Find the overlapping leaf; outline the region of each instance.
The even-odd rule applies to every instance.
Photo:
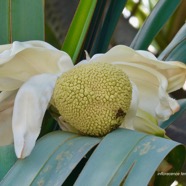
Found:
[[[160,55],[158,58],[161,60],[178,60],[186,63],[186,57],[185,53],[186,47],[186,25],[185,23],[176,35],[171,42]]]
[[[147,185],[162,160],[169,154],[169,155],[166,159],[173,167],[170,171],[179,171],[184,161],[186,152],[184,147],[173,141],[133,131],[122,129],[118,129],[104,137],[101,142],[99,138],[95,138],[83,136],[79,136],[75,134],[60,131],[51,133],[41,138],[37,143],[31,155],[27,158],[23,160],[18,160],[0,183],[1,186],[11,185],[13,180],[14,185],[36,185],[40,184],[49,185],[61,185],[66,179],[80,161],[92,148],[100,142],[98,146],[89,159],[77,180],[75,184],[76,186],[90,185],[88,186],[117,185],[121,184],[130,185],[136,185],[142,186]],[[170,177],[165,183],[171,183]],[[165,180],[163,178],[160,183]]]
[[[17,159],[14,151],[14,147],[11,143],[11,145],[4,146],[0,146],[0,180],[2,179],[12,166],[16,161]]]
[[[62,50],[66,51],[71,57],[74,63],[75,63],[82,48],[83,42],[85,42],[85,38],[91,21],[92,19],[93,13],[95,9],[97,1],[95,0],[91,0],[93,1],[80,1],[77,9],[73,19],[70,27],[68,31],[67,35],[63,44]]]
[[[14,41],[38,40],[44,40],[44,7],[43,0],[31,0],[33,1],[27,0],[1,0],[0,3],[0,21],[1,25],[0,32],[0,44],[4,44],[13,42]]]
[[[146,50],[152,41],[153,39],[173,13],[176,9],[178,5],[179,5],[181,1],[179,0],[175,1],[165,0],[158,1],[158,2],[153,10],[149,16],[144,23],[142,27],[137,34],[133,41],[131,45],[131,47],[137,50]]]
[[[59,131],[60,132],[54,132],[44,136],[44,137],[39,140],[31,155],[27,158],[22,160],[18,160],[11,169],[5,177],[0,183],[1,186],[5,186],[13,184],[18,186],[19,185],[25,186],[30,185],[39,185],[41,182],[45,185],[58,185],[62,184],[75,167],[91,148],[93,148],[100,140],[99,138],[83,137],[71,133],[67,133]]]
[[[120,185],[130,186],[134,185],[143,186],[148,184],[151,178],[162,161],[166,157],[169,152],[174,152],[174,158],[169,159],[169,161],[173,166],[171,172],[179,171],[180,170],[185,158],[185,151],[184,147],[173,141],[132,131],[119,129],[113,132],[106,136],[97,148],[89,160],[76,182],[74,186],[87,185],[91,186],[114,185]],[[172,182],[173,177],[169,177],[169,179],[165,178],[167,184]],[[159,184],[164,183],[164,179],[159,180]],[[179,161],[177,161],[175,156],[179,157]],[[174,151],[170,151],[174,149]]]
[[[108,5],[108,10],[104,19],[102,27],[100,28],[100,32],[99,32],[97,37],[95,41],[95,43],[91,51],[91,55],[98,53],[106,52],[108,48],[111,38],[116,26],[120,16],[126,3],[126,0],[116,0],[118,1],[111,0],[109,6]]]

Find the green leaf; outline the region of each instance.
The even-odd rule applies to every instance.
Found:
[[[180,104],[180,110],[173,115],[167,120],[163,122],[160,123],[160,127],[164,129],[166,129],[168,127],[174,122],[181,117],[181,116],[186,110],[186,99],[180,99],[179,101],[178,99],[179,106]]]
[[[166,61],[173,61],[175,60],[183,62],[186,64],[186,57],[185,53],[186,49],[186,39],[182,41],[175,46],[167,56],[166,59]]]
[[[173,167],[172,171],[179,171],[184,162],[185,156],[186,154],[184,146],[181,145],[173,141],[158,137],[152,136],[134,131],[127,130],[123,129],[118,129],[111,133],[106,136],[98,146],[92,155],[82,171],[79,177],[74,185],[76,186],[87,185],[91,186],[114,185],[134,185],[143,186],[148,184],[151,178],[162,161],[169,153],[171,154],[176,151],[176,158],[174,156],[169,163],[171,163]],[[166,183],[171,183],[173,176],[171,179],[170,176]]]
[[[138,32],[136,36],[131,44],[131,47],[136,50],[146,50],[154,38],[163,26],[174,12],[178,6],[180,4],[181,0],[174,1],[166,0],[160,0],[158,2],[153,10],[141,28]]]
[[[97,1],[97,4],[93,14],[93,16],[88,30],[84,45],[84,49],[81,53],[80,55],[80,59],[84,58],[84,50],[86,50],[91,56],[91,50],[99,33],[102,26],[102,23],[106,9],[105,11],[106,7],[107,9],[106,3],[108,3],[108,1],[107,0],[103,0],[101,1]]]
[[[15,163],[17,159],[15,154],[14,147],[13,145],[9,145],[5,146],[0,146],[0,180],[1,180],[13,165]]]
[[[10,20],[11,28],[10,32],[12,32],[12,41],[19,40],[19,41],[34,40],[44,40],[44,1],[42,0],[31,0],[33,1],[27,0],[12,0],[11,7],[11,16]]]
[[[160,55],[158,58],[158,59],[163,60],[179,60],[186,63],[186,57],[185,53],[186,47],[186,25],[185,23],[176,35],[171,42]]]
[[[27,158],[22,160],[18,160],[7,174],[0,183],[1,186],[12,185],[12,181],[16,185],[38,185],[42,184],[47,185],[61,185],[72,171],[82,158],[86,155],[88,151],[96,145],[100,140],[99,138],[83,137],[72,133],[68,133],[60,131],[50,133],[43,137],[39,139],[31,155]]]
[[[42,0],[31,0],[33,1],[27,0],[1,0],[0,3],[0,22],[2,26],[1,25],[0,32],[0,44],[10,43],[17,40],[17,41],[36,40],[44,40],[44,1]]]
[[[96,149],[89,158],[84,168],[81,166],[80,170],[83,169],[75,184],[76,186],[81,185],[94,185],[98,186],[107,185],[117,185],[121,184],[128,185],[137,185],[142,186],[147,185],[153,175],[154,174],[156,186],[163,185],[171,183],[171,182],[174,177],[161,177],[157,174],[154,173],[164,158],[165,160],[171,164],[173,168],[170,171],[176,172],[180,170],[185,158],[186,153],[184,146],[171,140],[153,136],[138,132],[124,129],[118,129],[103,138],[103,139]],[[100,142],[99,138],[80,136],[76,134],[58,131],[48,134],[40,139],[39,139],[31,155],[25,159],[16,162],[0,183],[1,186],[11,185],[13,181],[14,185],[62,185],[65,181],[73,171],[77,165],[82,163],[81,161],[90,150]],[[149,171],[144,171],[144,167],[148,170]],[[75,179],[72,176],[71,179]]]
[[[62,47],[62,50],[67,52],[71,57],[74,63],[75,63],[82,48],[83,43],[85,40],[88,29],[96,6],[97,0],[88,1],[84,0],[81,0],[79,3],[78,7],[75,14],[70,27],[67,34]]]
[[[107,48],[108,50],[109,43],[111,39],[113,33],[117,24],[119,18],[121,14],[126,3],[126,0],[116,0],[118,1],[112,0],[110,4],[109,5],[108,10],[106,14],[105,18],[103,21],[103,25],[97,37],[94,45],[91,52],[91,55],[98,53],[106,52]]]
[[[0,44],[5,44],[10,42],[9,27],[9,1],[7,0],[0,0],[0,25],[1,23],[0,32]]]

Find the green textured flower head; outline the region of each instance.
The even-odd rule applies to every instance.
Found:
[[[61,115],[63,120],[82,133],[87,135],[96,136],[102,136],[106,134],[115,129],[121,125],[124,119],[126,114],[129,109],[132,97],[132,86],[130,81],[127,75],[121,70],[113,65],[105,63],[99,62],[95,62],[97,63],[82,64],[63,74],[57,81],[54,91],[53,98],[55,106]]]

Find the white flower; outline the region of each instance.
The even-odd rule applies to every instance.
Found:
[[[180,62],[173,61],[167,62],[157,60],[155,56],[149,52],[145,51],[135,51],[131,48],[124,46],[120,45],[113,48],[105,54],[99,54],[95,55],[90,59],[83,61],[83,63],[92,62],[106,62],[111,64],[116,65],[124,71],[129,77],[132,82],[136,85],[137,89],[134,95],[138,94],[139,91],[139,97],[133,96],[133,100],[134,106],[132,105],[122,126],[124,127],[136,129],[136,130],[151,133],[154,131],[154,134],[160,134],[160,128],[154,125],[152,124],[157,122],[152,118],[156,118],[158,120],[167,120],[173,114],[179,110],[179,106],[176,100],[172,99],[168,94],[182,87],[186,79],[186,65]],[[138,102],[138,106],[137,111],[135,102]],[[133,117],[135,113],[136,117]],[[150,122],[152,125],[149,125]]]
[[[30,154],[35,144],[35,142],[40,132],[41,125],[44,114],[50,103],[56,81],[59,75],[73,68],[72,62],[69,56],[64,52],[58,50],[46,43],[41,41],[30,41],[26,42],[14,42],[13,44],[0,46],[0,91],[3,91],[0,95],[0,139],[0,145],[7,145],[14,141],[15,151],[18,158],[24,158]],[[186,66],[179,62],[166,62],[158,61],[151,53],[143,51],[135,51],[125,46],[117,46],[104,54],[98,54],[89,59],[82,61],[80,63],[104,62],[116,65],[126,73],[133,84],[132,101],[130,108],[122,125],[124,127],[158,135],[164,134],[164,130],[160,129],[157,124],[157,120],[165,120],[180,109],[175,99],[170,98],[169,93],[182,87],[186,78]],[[12,134],[11,125],[13,130],[13,137]]]
[[[35,142],[40,132],[41,123],[53,92],[53,88],[58,75],[72,68],[73,66],[71,59],[65,52],[58,50],[46,43],[41,41],[30,41],[26,42],[14,42],[13,44],[1,45],[0,48],[0,91],[2,91],[0,95],[0,145],[8,145],[14,142],[17,157],[24,157],[28,155],[35,144]]]

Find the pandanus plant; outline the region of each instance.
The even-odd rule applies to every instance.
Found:
[[[10,20],[11,29],[2,28],[1,32],[7,33],[0,42],[0,124],[1,128],[0,133],[0,165],[1,185],[89,185],[154,185],[171,184],[176,180],[177,172],[181,171],[186,155],[185,147],[177,142],[169,139],[164,126],[176,120],[185,109],[185,100],[180,101],[171,97],[170,93],[182,88],[186,79],[186,69],[184,53],[185,24],[167,48],[162,52],[159,59],[142,47],[150,45],[153,38],[162,26],[178,6],[181,1],[159,1],[133,41],[130,47],[118,45],[108,49],[109,42],[117,21],[126,1],[111,1],[104,20],[94,19],[102,16],[98,10],[104,9],[106,1],[80,1],[63,45],[62,50],[56,48],[43,39],[43,27],[44,21],[43,17],[44,7],[42,1],[31,1],[29,6],[20,0],[20,5],[12,1],[0,3],[1,6],[14,8],[3,10],[1,14],[5,20]],[[32,22],[28,22],[30,14],[29,7],[38,8]],[[156,24],[156,30],[151,33],[155,21],[160,15],[164,18]],[[102,28],[100,24],[98,34],[89,35],[96,31],[98,21],[103,21]],[[163,6],[167,6],[166,13],[162,15]],[[26,14],[20,22],[16,17]],[[35,29],[36,22],[41,24]],[[109,18],[115,21],[108,23]],[[14,27],[20,30],[20,35]],[[80,56],[84,51],[85,57]]]

